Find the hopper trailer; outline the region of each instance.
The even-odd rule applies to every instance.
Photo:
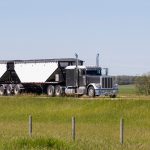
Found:
[[[118,90],[117,85],[113,83],[113,78],[108,75],[108,70],[106,69],[103,69],[97,65],[93,67],[87,67],[83,65],[84,61],[77,58],[51,59],[23,60],[0,61],[0,95],[17,95],[22,92],[26,91],[30,92],[34,91],[38,91],[46,94],[51,97],[53,96],[74,95],[87,95],[91,97],[105,95],[112,97],[116,97]],[[105,73],[101,73],[104,71],[105,70]]]

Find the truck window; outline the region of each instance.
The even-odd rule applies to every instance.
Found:
[[[101,70],[99,69],[94,69],[96,70],[93,69],[91,70],[87,70],[86,73],[88,75],[101,75]]]

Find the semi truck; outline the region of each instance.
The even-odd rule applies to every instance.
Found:
[[[55,96],[74,95],[87,95],[90,97],[100,96],[104,95],[105,96],[116,97],[118,92],[118,87],[114,82],[112,77],[108,75],[108,69],[106,68],[99,67],[98,60],[98,56],[96,61],[98,65],[94,66],[85,66],[83,60],[78,59],[78,55],[76,55],[76,58],[70,58],[48,59],[22,60],[6,60],[0,61],[0,95],[17,95],[25,91],[31,92],[34,91],[44,93],[51,97]]]

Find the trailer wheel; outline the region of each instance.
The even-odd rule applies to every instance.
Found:
[[[15,84],[14,91],[15,96],[16,95],[20,94],[21,90],[19,84],[17,84],[16,86]]]
[[[93,86],[90,86],[88,89],[88,96],[91,97],[95,97],[95,90]]]
[[[8,96],[12,94],[13,90],[13,88],[11,84],[9,84],[6,89],[6,93]]]
[[[62,94],[62,87],[59,85],[58,84],[55,88],[55,95],[57,96],[61,96]]]
[[[50,85],[47,87],[47,95],[51,97],[53,97],[55,94],[55,90],[54,86]]]
[[[3,96],[5,92],[4,86],[2,84],[0,87],[0,96]]]

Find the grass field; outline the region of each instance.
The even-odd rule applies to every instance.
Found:
[[[150,101],[150,97],[146,97],[142,96],[137,99],[130,98],[130,95],[127,99],[122,96],[126,96],[125,88],[130,91],[127,87],[121,87],[120,95],[121,99],[99,98],[92,99],[86,98],[48,98],[44,96],[29,96],[7,97],[0,97],[0,148],[5,150],[10,149],[18,150],[23,149],[27,150],[28,149],[56,149],[81,150],[79,149],[88,150],[117,150],[115,149],[134,150],[141,149],[145,150],[149,150],[150,144]],[[125,140],[123,146],[119,142],[119,123],[122,116],[125,121]],[[76,141],[72,143],[71,132],[71,119],[72,115],[76,117]],[[29,114],[33,116],[33,134],[32,138],[28,136],[28,118]],[[129,95],[135,94],[134,92]],[[133,91],[135,90],[130,87]]]
[[[124,95],[129,96],[138,94],[136,92],[136,90],[135,85],[120,85],[119,88],[119,93],[120,95]]]

